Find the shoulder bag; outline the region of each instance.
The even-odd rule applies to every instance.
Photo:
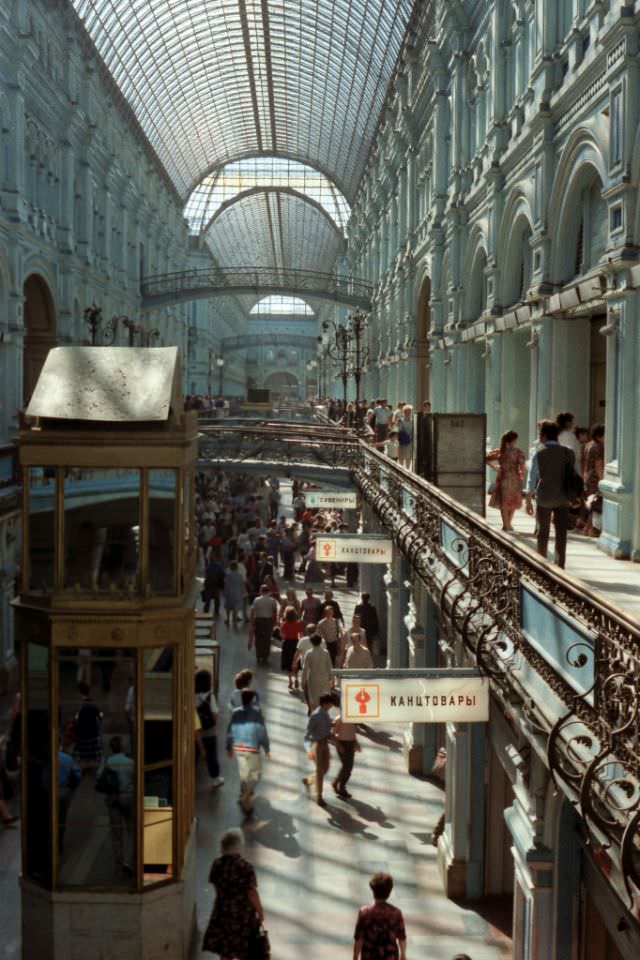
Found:
[[[574,502],[582,497],[584,490],[584,484],[582,479],[576,471],[573,463],[567,458],[564,470],[564,486],[565,492],[570,502]]]

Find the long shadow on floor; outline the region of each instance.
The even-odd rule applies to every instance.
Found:
[[[329,806],[328,809],[329,816],[328,823],[346,833],[354,835],[358,835],[364,839],[375,840],[379,839],[376,834],[369,832],[369,824],[352,816],[350,812],[336,803]]]
[[[395,825],[390,821],[385,813],[379,806],[375,807],[367,803],[352,797],[347,803],[350,807],[354,808],[359,817],[366,821],[377,824],[386,829],[394,829]]]
[[[263,798],[259,798],[256,804],[253,819],[245,821],[244,832],[248,844],[258,844],[270,849],[277,850],[289,858],[295,859],[301,857],[301,850],[295,835],[298,831],[293,818],[290,814],[273,807],[269,801]]]

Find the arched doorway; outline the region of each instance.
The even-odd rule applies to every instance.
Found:
[[[423,401],[430,400],[429,349],[429,339],[431,327],[431,282],[429,276],[425,276],[422,282],[419,295],[416,323],[416,339],[417,343],[416,360],[417,365],[416,378],[416,409],[420,411]]]
[[[23,405],[27,407],[48,352],[56,343],[57,334],[55,308],[52,295],[47,284],[42,277],[32,273],[26,280],[24,286],[24,322],[25,332],[23,354]]]
[[[299,382],[297,377],[293,374],[287,371],[278,371],[267,376],[264,382],[264,388],[270,390],[272,395],[272,399],[284,399],[295,400],[299,398]]]

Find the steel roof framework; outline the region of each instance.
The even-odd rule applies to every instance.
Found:
[[[206,175],[232,160],[259,155],[290,157],[324,172],[351,203],[363,170],[397,59],[415,0],[170,0],[71,0],[103,59],[184,200]]]

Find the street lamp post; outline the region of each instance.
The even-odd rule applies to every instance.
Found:
[[[334,343],[331,343],[329,336],[325,341],[323,336],[323,341],[326,345],[327,352],[331,358],[335,362],[341,367],[341,377],[343,384],[343,402],[345,411],[347,404],[347,385],[349,373],[349,365],[350,335],[347,327],[334,322],[324,321],[322,325],[324,333],[327,334],[332,325],[334,334]]]
[[[219,355],[216,359],[216,364],[218,368],[219,374],[219,388],[218,393],[221,398],[223,395],[223,378],[225,362],[224,358]]]
[[[360,388],[362,375],[365,371],[368,361],[368,349],[364,346],[362,342],[367,326],[367,317],[362,311],[357,310],[350,317],[350,334],[353,345],[353,367],[352,367],[356,390],[356,396],[355,400],[356,408],[356,424],[359,428],[361,422],[360,413]]]
[[[115,315],[108,321],[104,324],[102,316],[102,309],[94,303],[84,310],[84,317],[90,332],[92,346],[98,345],[100,334],[103,345],[110,346],[114,344],[117,333],[118,324],[121,319],[125,320],[128,318]]]

